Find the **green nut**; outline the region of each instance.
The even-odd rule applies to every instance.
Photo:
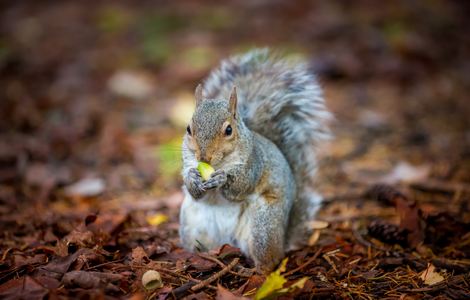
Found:
[[[204,162],[199,162],[197,168],[201,175],[204,181],[206,181],[210,178],[211,174],[215,172],[214,168],[209,164]]]

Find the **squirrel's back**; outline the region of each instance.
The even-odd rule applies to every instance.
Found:
[[[210,99],[228,99],[233,86],[237,87],[239,112],[248,128],[266,137],[276,144],[288,161],[296,180],[297,188],[297,203],[292,214],[304,214],[298,224],[292,224],[292,230],[298,230],[298,226],[312,218],[318,206],[320,199],[310,188],[317,168],[316,147],[331,136],[327,123],[331,116],[325,105],[321,89],[314,76],[303,63],[292,63],[287,60],[279,59],[269,53],[269,49],[256,49],[242,55],[232,57],[221,62],[220,66],[211,73],[206,80],[203,87],[205,96]]]

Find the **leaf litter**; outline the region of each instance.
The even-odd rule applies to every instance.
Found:
[[[59,298],[118,299],[388,299],[466,299],[470,293],[470,162],[468,133],[470,108],[467,101],[468,49],[462,46],[468,22],[460,3],[436,1],[425,5],[403,1],[377,6],[360,1],[351,8],[348,4],[270,3],[249,4],[229,0],[226,7],[203,2],[189,4],[176,2],[157,7],[145,2],[138,6],[104,1],[95,12],[82,3],[4,3],[0,12],[3,35],[0,39],[0,106],[0,299],[50,299]],[[256,274],[252,261],[230,244],[195,254],[181,248],[178,239],[178,208],[183,198],[179,174],[181,150],[180,139],[193,106],[191,102],[194,86],[206,74],[214,62],[226,54],[253,45],[253,40],[303,54],[323,83],[328,104],[336,116],[335,141],[324,152],[317,184],[325,199],[317,220],[310,222],[314,233],[306,239],[310,246],[286,253],[286,260],[271,274]],[[154,274],[156,285],[147,290],[142,280],[147,273]],[[443,34],[447,31],[446,46],[441,48]]]

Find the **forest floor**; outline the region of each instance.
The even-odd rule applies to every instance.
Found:
[[[248,298],[317,299],[470,299],[470,123],[469,4],[464,1],[394,1],[386,2],[354,1],[354,6],[342,1],[227,1],[224,6],[205,1],[167,2],[98,1],[92,6],[79,1],[4,1],[0,5],[0,298],[5,299],[148,299],[235,299]],[[180,248],[178,237],[178,211],[182,200],[180,171],[181,139],[192,109],[194,87],[222,57],[257,46],[268,45],[293,57],[306,59],[324,87],[326,100],[336,119],[332,126],[336,138],[322,149],[317,188],[326,198],[308,242],[310,246],[287,254],[286,265],[268,277],[268,282],[281,284],[259,289],[267,278],[253,272],[253,263],[230,245],[200,253],[190,253]],[[161,288],[145,289],[141,279],[147,270],[157,270],[162,280]]]

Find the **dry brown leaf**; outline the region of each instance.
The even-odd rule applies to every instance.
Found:
[[[426,285],[431,285],[436,284],[443,281],[445,279],[440,273],[436,271],[435,266],[429,263],[427,269],[420,273],[420,277]]]

